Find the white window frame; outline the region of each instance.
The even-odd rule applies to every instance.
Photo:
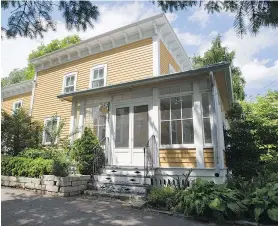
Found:
[[[176,72],[176,71],[172,65],[170,63],[169,66],[169,70],[168,68],[169,74],[177,73]]]
[[[43,140],[42,138],[43,145],[50,145],[51,143],[52,142],[47,142],[45,141],[45,137],[46,133],[45,132],[45,128],[43,131]],[[47,117],[49,118],[45,118],[44,121],[44,129],[47,124],[47,121],[53,120],[51,119],[54,117]],[[60,117],[58,116],[56,117],[57,121],[57,128],[58,128],[60,121]],[[58,138],[56,138],[55,143],[56,145],[58,141]]]
[[[161,142],[161,112],[160,105],[161,99],[176,97],[181,97],[191,95],[193,104],[192,108],[193,110],[194,104],[194,91],[190,91],[188,92],[182,92],[170,94],[160,95],[159,98],[159,119],[158,117],[159,123],[159,138],[160,136],[159,147],[161,149],[167,149],[186,148],[196,148],[195,141],[191,144],[174,144],[162,145]],[[194,132],[194,126],[195,128],[193,117],[194,119],[194,115],[192,111],[193,129],[193,134]],[[172,138],[172,133],[171,129],[170,130],[170,135]],[[170,112],[170,119],[171,117],[171,110]],[[171,124],[170,122],[170,128],[171,128]],[[183,120],[182,118],[181,120]],[[171,122],[171,120],[169,121]],[[182,135],[183,137],[183,134]]]
[[[100,64],[102,65],[97,65],[91,68],[90,72],[90,76],[89,87],[91,89],[97,89],[92,87],[92,86],[94,70],[102,68],[104,68],[104,72],[103,76],[104,82],[103,88],[104,87],[106,86],[107,78],[107,64]],[[102,87],[98,87],[96,88],[100,88]]]
[[[12,112],[15,112],[17,109],[15,109],[15,105],[20,103],[21,104],[20,108],[17,108],[19,109],[23,107],[23,100],[18,100],[14,102],[13,103]]]
[[[63,80],[62,93],[68,93],[66,92],[65,92],[65,88],[68,88],[64,85],[66,85],[66,78],[69,77],[73,76],[75,77],[74,80],[74,90],[71,92],[75,92],[76,91],[77,77],[77,72],[72,72],[68,73],[64,75]]]
[[[213,140],[212,123],[213,120],[212,119],[211,102],[211,92],[208,90],[201,90],[200,97],[201,95],[201,106],[200,104],[201,109],[202,125],[203,142],[204,148],[209,148],[213,147]],[[204,122],[204,118],[209,119],[210,123],[211,135],[211,141],[210,143],[206,143],[205,139]],[[203,109],[202,100],[203,102],[202,96],[203,94],[207,94],[209,98],[208,97],[209,103],[209,115],[208,117],[204,117],[203,114]]]

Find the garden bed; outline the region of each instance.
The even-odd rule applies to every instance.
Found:
[[[35,190],[41,194],[50,194],[50,195],[66,197],[71,196],[82,194],[87,188],[87,184],[90,179],[90,175],[76,175],[64,177],[59,177],[52,175],[44,175],[40,178],[21,177],[9,176],[5,176],[1,175],[1,185],[3,186],[19,188]]]

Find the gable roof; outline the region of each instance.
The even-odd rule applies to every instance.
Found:
[[[30,61],[34,64],[37,71],[44,70],[59,65],[89,56],[90,55],[105,51],[121,46],[137,41],[158,35],[162,40],[182,70],[183,71],[192,69],[191,63],[178,38],[177,37],[164,13],[154,16],[105,33],[80,42],[80,43],[58,50],[40,57],[36,58]]]
[[[11,85],[3,88],[1,90],[2,99],[18,95],[26,93],[31,92],[33,87],[33,80],[28,80],[20,83],[14,84]]]

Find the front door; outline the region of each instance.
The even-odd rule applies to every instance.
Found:
[[[116,105],[114,108],[114,122],[115,127],[114,132],[114,150],[113,163],[114,165],[129,166],[144,166],[144,148],[147,144],[149,137],[149,105],[147,101],[143,103],[137,103],[121,105]]]

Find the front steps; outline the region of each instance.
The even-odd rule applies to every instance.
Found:
[[[88,189],[93,191],[94,190],[100,193],[119,194],[135,195],[144,196],[149,188],[151,184],[151,180],[149,176],[144,176],[144,168],[126,167],[106,167],[100,175],[95,175],[93,180],[88,184]]]

